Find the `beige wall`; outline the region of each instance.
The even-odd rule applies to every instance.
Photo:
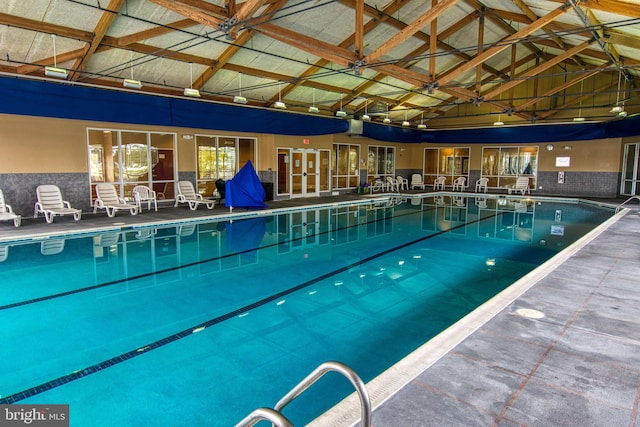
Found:
[[[195,171],[195,156],[194,139],[184,139],[183,135],[205,134],[258,137],[258,170],[276,169],[276,147],[331,149],[334,141],[361,145],[361,155],[365,157],[369,145],[396,146],[396,169],[422,169],[424,147],[454,146],[471,148],[471,169],[480,170],[483,144],[402,144],[377,141],[366,138],[351,137],[345,134],[309,136],[309,144],[304,143],[305,137],[295,136],[221,132],[206,130],[118,124],[113,123],[58,119],[0,114],[0,148],[0,173],[79,173],[87,172],[86,131],[87,127],[177,133],[178,149],[178,171]],[[618,172],[621,166],[623,140],[618,139],[553,143],[554,151],[545,150],[546,143],[525,145],[539,145],[539,171],[555,171],[555,157],[560,156],[571,156],[571,167],[564,170],[579,171]],[[624,142],[640,142],[640,137],[625,138]],[[564,150],[565,145],[572,149]]]

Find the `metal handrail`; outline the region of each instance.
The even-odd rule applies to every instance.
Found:
[[[353,370],[343,363],[335,361],[327,361],[320,365],[282,398],[276,404],[274,409],[266,408],[259,408],[255,410],[236,425],[235,427],[240,427],[251,426],[262,420],[270,421],[278,427],[293,427],[289,420],[281,414],[282,409],[294,400],[318,380],[328,372],[333,371],[340,373],[348,379],[355,388],[361,403],[361,427],[371,427],[371,404],[369,396],[364,383],[361,379]]]
[[[616,211],[614,212],[618,213],[623,206],[629,202],[634,199],[638,199],[640,203],[640,196],[636,195],[634,195],[630,197],[625,201],[616,207]]]
[[[273,426],[280,427],[293,427],[293,424],[283,415],[279,412],[273,409],[269,408],[257,408],[248,415],[241,421],[235,427],[246,426],[252,426],[260,421],[265,420],[271,422]]]
[[[361,426],[368,427],[371,425],[371,405],[369,396],[364,383],[358,375],[353,370],[343,363],[335,361],[327,361],[320,365],[288,393],[276,404],[275,409],[280,411],[288,404],[300,395],[320,378],[328,372],[333,371],[340,373],[348,379],[355,388],[360,399],[361,407]]]

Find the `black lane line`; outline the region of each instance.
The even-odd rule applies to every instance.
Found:
[[[467,223],[458,225],[447,230],[440,231],[380,252],[333,271],[329,272],[310,280],[246,306],[188,328],[162,339],[153,342],[104,361],[14,394],[0,398],[0,404],[11,404],[44,392],[101,371],[105,369],[136,357],[193,334],[197,329],[199,333],[202,328],[207,328],[278,299],[340,273],[373,260],[379,257],[412,245],[441,235],[456,229],[490,218],[490,216]],[[491,217],[501,215],[497,214]]]
[[[106,282],[99,284],[58,293],[54,294],[12,303],[0,306],[0,311],[27,305],[46,301],[102,288],[140,279],[173,271],[231,257],[258,250],[276,246],[285,243],[306,240],[306,235],[299,238],[290,240],[283,242],[277,242],[267,245],[221,256],[204,260],[196,261],[178,266],[166,268],[161,270]],[[360,226],[360,224],[350,226],[317,234],[318,236],[338,231]],[[394,218],[398,218],[418,213],[416,212],[410,212],[410,213],[394,216]],[[369,224],[387,220],[388,219],[377,219],[366,224]]]

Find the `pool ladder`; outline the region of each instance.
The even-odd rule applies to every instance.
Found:
[[[352,383],[356,390],[360,400],[361,406],[361,427],[370,427],[371,423],[371,405],[369,396],[364,383],[356,373],[345,364],[335,361],[328,361],[321,364],[304,379],[284,396],[278,402],[273,409],[269,408],[258,408],[253,411],[234,427],[239,427],[252,426],[260,421],[264,420],[270,422],[277,427],[293,427],[293,425],[281,412],[284,407],[295,399],[328,372],[333,371],[340,373]]]
[[[615,212],[618,213],[622,208],[625,205],[632,200],[637,199],[640,203],[640,196],[636,195],[634,195],[630,197],[625,201],[619,205],[617,207]]]

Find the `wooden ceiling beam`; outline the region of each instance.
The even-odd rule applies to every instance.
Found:
[[[481,53],[477,55],[471,60],[459,66],[452,72],[443,77],[438,78],[437,83],[441,86],[453,81],[457,77],[496,55],[509,47],[513,43],[519,43],[524,38],[543,27],[550,22],[556,19],[568,10],[566,6],[561,6],[535,21],[526,27],[500,41],[497,45],[487,49]]]
[[[94,36],[92,32],[84,31],[59,25],[48,23],[1,13],[0,14],[0,24],[23,29],[50,34],[62,37],[70,38],[89,43],[93,40]]]
[[[567,102],[555,108],[546,111],[538,115],[537,119],[546,119],[563,110],[571,106],[578,104],[582,100],[588,99],[593,96],[612,87],[617,83],[614,82],[608,82],[588,94],[578,97],[574,98]]]
[[[481,96],[486,101],[494,98],[501,93],[514,87],[522,83],[528,79],[534,77],[570,57],[589,47],[594,41],[590,40],[574,47],[566,51],[562,54],[556,56],[551,59],[546,61],[535,67],[526,71],[510,81],[503,84]]]
[[[405,27],[381,45],[375,50],[364,58],[370,64],[374,63],[395,47],[409,38],[419,31],[426,25],[453,6],[460,0],[443,0],[433,6],[414,21]]]
[[[76,60],[73,65],[73,70],[69,79],[75,81],[81,76],[81,73],[100,44],[107,31],[118,15],[118,13],[122,7],[126,2],[126,0],[111,0],[102,14],[98,22],[93,31],[94,36],[88,47],[83,57]]]
[[[627,1],[613,0],[581,0],[579,4],[582,7],[588,8],[635,18],[640,18],[640,5],[636,2],[632,3]],[[556,3],[566,3],[566,0],[549,0]]]
[[[204,11],[190,2],[179,0],[181,1],[167,0],[148,0],[169,10],[184,16],[194,21],[207,26],[213,29],[218,29],[219,24],[224,24],[224,20]],[[197,2],[201,4],[205,2]]]
[[[112,38],[112,43],[118,46],[127,46],[130,44],[154,38],[162,35],[169,34],[175,31],[190,27],[199,24],[189,18],[171,23],[135,33],[129,35],[116,38]]]
[[[523,111],[527,108],[549,98],[549,97],[570,87],[585,80],[590,77],[602,71],[608,67],[608,63],[599,67],[579,75],[573,79],[560,85],[556,86],[548,91],[537,97],[534,97],[518,105],[515,109],[517,111]]]

